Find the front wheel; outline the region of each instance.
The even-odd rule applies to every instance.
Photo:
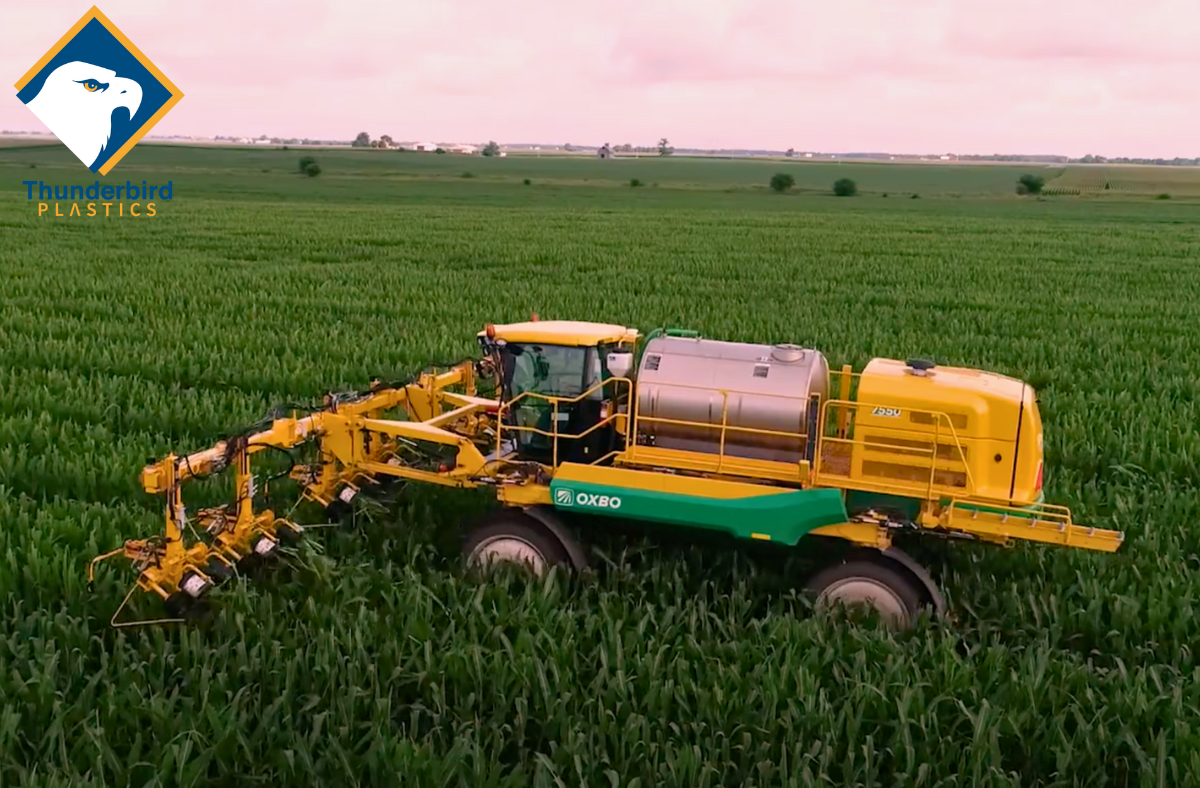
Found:
[[[828,610],[839,605],[872,609],[891,626],[901,630],[912,627],[922,608],[922,596],[918,585],[903,572],[879,562],[868,560],[852,560],[828,568],[814,576],[807,586],[809,593],[815,597],[815,607],[819,610]]]
[[[462,549],[463,556],[469,568],[486,570],[498,563],[506,563],[524,566],[537,576],[544,576],[553,565],[569,569],[570,561],[566,550],[558,538],[531,518],[516,512],[499,512],[486,520],[469,533]]]

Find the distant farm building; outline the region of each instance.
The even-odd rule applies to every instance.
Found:
[[[608,159],[613,157],[613,153],[610,144],[606,143],[598,149],[597,154],[598,158],[603,159]]]
[[[454,153],[465,154],[473,154],[478,151],[478,147],[474,145],[466,144],[453,145],[449,150]]]
[[[414,150],[420,151],[435,152],[438,146],[434,143],[422,142],[418,142],[413,146]]]

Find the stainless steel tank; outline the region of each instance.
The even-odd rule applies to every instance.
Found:
[[[668,336],[651,339],[646,345],[637,374],[638,429],[654,446],[710,453],[719,452],[724,397],[721,390],[728,391],[727,426],[787,432],[788,437],[761,434],[730,429],[726,430],[725,455],[792,462],[804,459],[810,394],[820,395],[822,402],[828,396],[830,377],[828,363],[820,351],[788,345],[776,346]],[[710,427],[664,423],[647,420],[656,418],[699,423]]]

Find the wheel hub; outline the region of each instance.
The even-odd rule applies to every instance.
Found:
[[[546,563],[544,556],[532,544],[521,538],[510,536],[497,536],[483,541],[471,552],[470,561],[471,565],[488,567],[496,562],[505,562],[528,566],[537,575],[544,574]]]
[[[828,587],[818,598],[818,608],[827,609],[839,603],[848,606],[865,606],[873,608],[890,624],[903,626],[908,623],[909,613],[902,599],[893,591],[886,586],[872,579],[863,577],[855,577],[842,580]]]

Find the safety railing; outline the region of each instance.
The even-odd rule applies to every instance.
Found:
[[[861,381],[862,372],[854,372],[852,366],[847,364],[842,366],[840,370],[831,370],[830,375],[830,391],[836,391],[835,399],[846,401],[855,400],[857,393],[857,384]],[[838,437],[847,437],[850,427],[850,412],[846,410],[841,410],[836,424]],[[826,423],[822,413],[822,424]]]
[[[949,415],[944,412],[904,407],[905,412],[924,414],[934,423],[932,432],[877,425],[880,432],[905,434],[918,439],[908,445],[856,436],[855,432],[866,428],[854,419],[853,427],[848,426],[849,417],[878,408],[892,408],[889,404],[830,398],[821,405],[821,429],[813,466],[814,483],[906,496],[918,495],[927,500],[943,497],[966,498],[974,495],[975,484],[963,445]],[[924,476],[924,463],[894,462],[893,466],[923,472],[923,481],[896,476],[863,473],[861,466],[868,460],[886,464],[886,458],[902,458],[910,460],[914,457],[928,457],[928,472]],[[951,473],[962,473],[964,484],[938,484],[940,470],[945,477]],[[942,448],[948,449],[949,459],[939,458]],[[837,409],[838,413],[831,417],[830,409]],[[919,445],[933,438],[929,446]]]
[[[552,466],[557,468],[559,464],[558,450],[560,440],[572,440],[584,438],[612,423],[622,416],[618,408],[620,400],[619,394],[609,399],[611,411],[588,429],[576,434],[566,433],[558,431],[560,406],[575,404],[590,398],[595,392],[613,384],[625,384],[625,391],[631,394],[633,385],[631,379],[624,377],[611,377],[595,384],[578,395],[566,397],[531,391],[523,392],[509,401],[500,405],[497,420],[497,457],[503,450],[505,432],[537,434],[550,439]],[[504,424],[505,413],[514,409],[521,401],[527,399],[545,400],[551,407],[551,431],[546,431],[533,426]],[[611,451],[590,463],[597,464],[619,452]],[[627,419],[624,437],[627,445],[629,432],[629,423]]]
[[[808,450],[812,432],[817,428],[817,413],[805,402],[807,432],[768,429],[730,425],[728,420],[731,395],[776,399],[800,404],[799,397],[729,388],[715,388],[702,386],[655,381],[646,385],[663,388],[694,390],[708,395],[720,394],[722,398],[721,422],[685,420],[643,415],[638,403],[633,403],[632,435],[639,435],[641,426],[646,423],[660,424],[719,431],[718,438],[716,473],[723,472],[728,455],[726,449],[730,432],[780,438],[789,441],[797,441],[799,446],[796,451],[803,456],[810,457]]]
[[[658,424],[717,432],[715,472],[724,472],[731,461],[746,459],[728,452],[730,433],[771,437],[795,443],[795,453],[809,460],[812,483],[934,499],[940,496],[955,499],[971,498],[976,488],[964,447],[950,416],[942,411],[906,408],[906,412],[925,415],[933,427],[933,431],[880,427],[891,433],[905,433],[932,443],[928,447],[855,437],[858,425],[854,416],[865,409],[890,406],[877,403],[844,399],[826,399],[816,408],[811,397],[808,405],[805,431],[770,429],[729,424],[730,397],[741,395],[798,402],[798,397],[728,388],[717,389],[689,384],[654,382],[657,387],[690,390],[721,397],[720,423],[644,415],[633,390],[633,380],[614,377],[598,383],[571,398],[526,391],[500,406],[500,422],[497,432],[497,451],[502,451],[506,433],[536,434],[550,439],[552,463],[558,467],[560,440],[584,438],[626,416],[623,433],[625,447],[634,448],[629,437],[639,435],[646,424]],[[559,430],[560,408],[586,400],[603,387],[616,383],[628,397],[629,408],[624,415],[618,411],[619,394],[611,399],[611,411],[595,424],[576,434]],[[927,460],[915,466],[922,471],[922,481],[854,473],[855,450],[875,452],[874,457],[923,457]],[[548,402],[551,409],[551,428],[546,431],[535,426],[505,424],[502,416],[528,398]],[[939,473],[957,472],[965,477],[965,484],[939,484]],[[842,368],[840,392],[851,388],[851,380],[859,374]],[[599,463],[621,452],[616,449],[591,462]],[[949,458],[937,456],[949,448]]]
[[[1082,526],[1074,523],[1068,507],[1039,502],[1025,507],[985,502],[951,500],[941,513],[942,522],[951,529],[1006,539],[1015,538],[1058,543],[1064,546],[1113,551],[1123,540],[1123,535],[1115,531]]]
[[[976,518],[981,514],[999,516],[1004,522],[1013,517],[1030,521],[1031,525],[1073,526],[1074,524],[1069,507],[1041,502],[1022,506],[1018,506],[999,503],[981,502],[962,500],[951,500],[945,510],[946,516],[953,517],[961,516]]]
[[[797,442],[796,453],[811,459],[810,444],[812,431],[817,428],[817,413],[815,408],[808,408],[808,434],[798,431],[778,430],[729,424],[729,409],[731,396],[741,395],[797,402],[797,397],[733,389],[718,389],[686,384],[654,382],[655,387],[693,390],[707,394],[718,394],[722,397],[721,423],[670,418],[644,415],[634,398],[631,379],[615,377],[594,385],[580,394],[568,398],[534,392],[524,392],[501,406],[500,416],[517,406],[522,400],[529,398],[547,401],[551,406],[551,429],[547,431],[533,426],[504,424],[502,417],[497,437],[498,449],[503,446],[504,433],[520,432],[544,436],[552,441],[552,462],[558,466],[558,440],[563,439],[576,439],[585,437],[611,423],[621,416],[616,407],[617,397],[613,398],[613,412],[582,432],[573,434],[558,430],[560,406],[573,404],[586,399],[603,386],[614,383],[625,384],[624,390],[630,394],[624,433],[625,445],[631,447],[630,436],[639,434],[639,429],[646,424],[658,424],[717,431],[716,473],[725,471],[727,461],[736,458],[727,452],[730,433],[749,434]],[[612,451],[592,463],[598,463],[620,452]]]

